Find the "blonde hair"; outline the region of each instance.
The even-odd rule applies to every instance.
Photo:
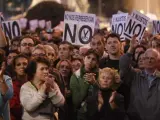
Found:
[[[44,46],[45,45],[39,44],[37,45],[33,48],[32,53],[36,50],[39,49],[44,51],[46,55],[46,50]]]
[[[121,82],[120,80],[120,76],[118,72],[119,71],[113,68],[109,68],[107,67],[105,68],[104,68],[100,70],[99,71],[99,80],[100,78],[103,73],[107,73],[111,75],[112,77],[113,82],[112,89],[117,89],[119,86]]]

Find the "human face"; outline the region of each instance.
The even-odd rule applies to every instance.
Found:
[[[57,58],[55,50],[50,46],[48,46],[46,50],[47,54],[47,56],[50,62],[54,62],[56,59]]]
[[[12,62],[15,56],[16,58],[17,54],[18,53],[10,53],[7,57],[7,63],[9,66]]]
[[[25,74],[25,70],[28,64],[28,60],[25,58],[21,57],[17,59],[16,58],[15,65],[15,70],[16,74],[20,76],[24,76]]]
[[[107,40],[107,41],[105,45],[106,49],[109,54],[117,56],[115,55],[118,55],[120,52],[120,48],[121,46],[119,41],[118,38],[114,37],[109,37]]]
[[[92,39],[91,43],[90,44],[91,48],[95,50],[102,56],[104,51],[104,45],[102,41],[102,37],[99,35],[95,35]]]
[[[158,57],[156,52],[152,50],[147,50],[149,51],[146,51],[144,55],[145,55],[144,64],[146,69],[155,69],[158,61]]]
[[[32,56],[35,57],[42,56],[46,56],[45,51],[41,49],[36,49],[32,52]]]
[[[96,56],[94,54],[90,54],[86,56],[85,55],[84,62],[85,70],[89,72],[90,71],[94,68],[95,68],[98,62]]]
[[[25,38],[21,41],[20,48],[20,52],[26,54],[31,54],[31,52],[34,46],[34,41],[30,38]]]
[[[79,58],[80,56],[79,50],[77,49],[73,49],[73,53],[72,57],[75,58]]]
[[[69,76],[71,72],[71,67],[67,61],[62,61],[59,67],[59,70],[63,77],[69,77]]]
[[[104,72],[100,74],[99,83],[101,87],[101,88],[106,89],[104,88],[109,88],[113,85],[114,81],[113,83],[113,78],[111,74],[109,73]]]
[[[67,44],[63,44],[59,46],[59,52],[58,53],[60,60],[69,59],[70,59],[71,55],[71,50],[70,52],[69,45]]]
[[[47,64],[41,63],[37,63],[37,65],[36,72],[34,77],[39,80],[45,82],[46,80],[47,75],[48,77],[49,71],[49,66],[45,65]]]
[[[82,65],[82,64],[79,60],[76,60],[72,61],[71,65],[72,63],[72,68],[73,72],[77,71]]]
[[[11,46],[11,50],[18,50],[19,46],[19,41],[14,41]]]
[[[145,68],[144,67],[144,54],[141,54],[139,57],[138,63],[138,67],[141,69]]]
[[[135,55],[134,56],[135,60],[137,60],[137,58],[140,52],[145,52],[145,51],[142,47],[138,47],[135,51]]]
[[[159,51],[160,53],[160,44],[158,42],[154,41],[152,41],[152,48],[153,48]]]

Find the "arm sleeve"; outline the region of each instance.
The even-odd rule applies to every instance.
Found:
[[[49,97],[54,105],[59,106],[57,107],[64,105],[65,99],[60,90],[57,84],[55,82],[54,84],[54,89],[52,89],[52,92],[49,92]]]
[[[12,79],[8,76],[5,75],[4,78],[6,83],[8,87],[8,91],[6,93],[3,97],[3,101],[6,102],[13,97],[13,88]]]
[[[37,92],[33,92],[32,89],[24,85],[27,85],[25,84],[21,87],[20,94],[20,100],[22,105],[26,111],[31,112],[37,109],[46,98],[46,97],[45,93]]]
[[[72,100],[75,108],[79,107],[80,106],[82,101],[84,100],[87,95],[89,86],[90,85],[86,83],[82,80],[77,81],[79,80],[77,78],[74,74],[71,76],[70,83],[70,87],[72,95]]]
[[[132,82],[133,78],[136,73],[133,69],[131,65],[132,59],[131,61],[131,57],[132,55],[128,53],[125,54],[121,57],[119,63],[120,61],[119,65],[120,71],[120,75],[121,79],[125,85],[130,86]]]

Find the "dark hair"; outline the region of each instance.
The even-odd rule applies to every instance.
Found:
[[[91,54],[94,54],[96,56],[98,63],[100,59],[99,53],[95,50],[91,48],[89,49],[88,50],[85,55],[85,57]]]
[[[74,50],[73,49],[73,45],[70,43],[66,41],[64,41],[60,43],[59,46],[62,45],[63,45],[67,44],[69,47],[70,51]]]
[[[136,61],[138,60],[135,60],[135,52],[137,48],[143,48],[145,52],[146,50],[146,48],[142,45],[137,45],[134,50],[133,53],[133,60]]]
[[[26,58],[29,63],[29,59],[26,55],[22,54],[17,54],[19,55],[15,56],[12,62],[12,68],[14,69],[16,64],[16,60],[20,58]]]
[[[119,34],[114,33],[110,33],[106,38],[106,43],[109,37],[110,39],[110,37],[113,38],[115,37],[116,38],[120,41],[121,40]]]
[[[16,41],[20,43],[21,39],[21,37],[15,37],[11,40],[11,46],[13,43],[14,42]]]
[[[139,60],[141,55],[145,53],[145,51],[144,53],[143,51],[139,53],[137,57],[136,64],[137,64],[136,67],[140,67],[138,66],[138,62]]]
[[[30,35],[24,35],[26,36],[22,36],[20,40],[20,45],[22,41],[22,40],[26,38],[29,38],[33,40],[35,46],[36,42],[32,36]]]
[[[104,39],[104,37],[101,33],[97,32],[96,31],[92,37],[93,39],[93,37],[98,35],[99,36],[102,38],[100,39],[103,45],[105,44],[103,37]],[[92,43],[92,38],[91,41]]]
[[[45,57],[38,56],[40,57],[35,57],[32,59],[30,61],[25,71],[30,78],[32,79],[33,78],[35,73],[36,73],[37,65],[37,63],[43,63],[47,65],[49,68],[50,64],[49,60]]]
[[[17,55],[21,53],[20,52],[16,50],[9,50],[8,55],[11,53],[16,53]]]

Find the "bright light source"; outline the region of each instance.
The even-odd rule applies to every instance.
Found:
[[[144,11],[142,10],[140,10],[140,13],[144,14]]]

